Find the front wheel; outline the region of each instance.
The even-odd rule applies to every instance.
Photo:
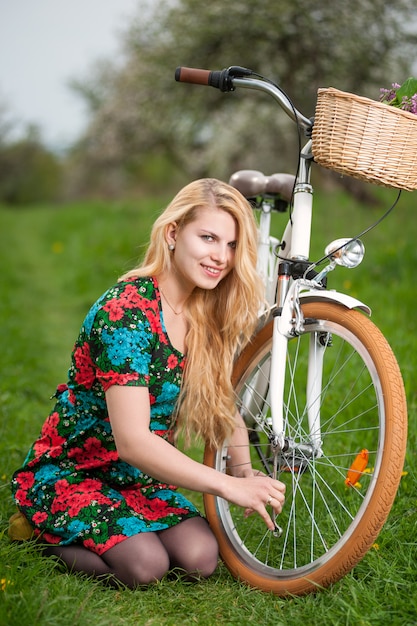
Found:
[[[289,340],[284,399],[285,434],[289,450],[274,455],[269,399],[274,380],[269,380],[272,334],[272,322],[265,326],[238,358],[233,375],[239,410],[248,428],[250,452],[253,468],[273,475],[286,484],[286,504],[277,522],[282,529],[281,536],[266,529],[262,519],[256,515],[245,518],[242,509],[216,496],[205,495],[206,515],[219,543],[222,559],[233,575],[254,587],[280,595],[308,593],[336,582],[357,564],[374,542],[391,509],[401,476],[406,446],[407,412],[403,382],[396,359],[382,334],[369,319],[359,312],[329,302],[315,302],[302,305],[305,324],[302,335]],[[222,472],[234,472],[229,462],[233,455],[226,442],[220,450],[206,449],[204,463]],[[323,354],[321,385],[315,385],[314,375],[308,378],[309,355],[318,348]],[[320,428],[311,426],[311,404],[320,416]],[[316,398],[309,394],[309,409],[306,387],[321,389]]]

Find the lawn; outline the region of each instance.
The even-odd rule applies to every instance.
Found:
[[[417,344],[416,287],[417,246],[416,194],[403,193],[398,206],[386,220],[363,238],[367,252],[363,264],[356,270],[339,269],[330,279],[331,286],[342,288],[371,306],[374,321],[386,335],[397,357],[403,373],[409,408],[409,443],[404,474],[393,510],[375,546],[352,572],[331,588],[307,597],[283,599],[247,587],[234,580],[221,563],[211,580],[193,585],[177,579],[166,579],[144,591],[112,590],[84,577],[65,574],[52,559],[43,559],[34,544],[10,544],[7,535],[7,520],[14,510],[8,485],[13,472],[21,463],[51,406],[50,398],[57,384],[65,381],[71,347],[81,322],[91,303],[141,256],[153,220],[166,201],[162,199],[104,203],[94,202],[62,206],[43,206],[20,208],[0,207],[0,241],[1,277],[0,319],[1,354],[0,413],[0,626],[115,626],[211,624],[316,625],[417,625],[417,553],[416,404]],[[361,206],[339,192],[320,201],[314,220],[313,257],[321,257],[323,247],[333,238],[354,235],[378,219],[395,198],[395,191],[377,190],[381,205],[372,208]],[[195,502],[201,505],[201,496],[194,495]],[[196,448],[192,453],[199,457],[202,451]]]

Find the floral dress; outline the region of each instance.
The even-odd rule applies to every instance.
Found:
[[[64,545],[78,542],[99,555],[128,537],[138,533],[160,531],[199,514],[193,504],[177,491],[175,486],[161,483],[120,459],[117,452],[107,411],[105,392],[111,385],[148,386],[151,409],[150,431],[173,443],[172,413],[179,393],[185,357],[171,345],[164,324],[157,282],[155,278],[134,278],[113,286],[94,304],[84,321],[73,351],[67,384],[57,387],[55,407],[43,425],[40,435],[31,448],[22,468],[15,472],[12,482],[13,495],[20,510],[34,527],[34,533],[48,543]]]

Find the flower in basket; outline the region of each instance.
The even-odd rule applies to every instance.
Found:
[[[390,89],[380,88],[380,102],[399,108],[417,115],[417,79],[410,77],[401,85],[397,83],[393,83]]]

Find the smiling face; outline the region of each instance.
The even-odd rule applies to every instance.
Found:
[[[202,289],[213,289],[233,269],[238,235],[238,227],[234,218],[226,211],[214,207],[198,209],[194,220],[180,228],[175,224],[171,224],[167,230],[167,241],[175,245],[172,268],[182,290],[190,293],[196,286]]]

